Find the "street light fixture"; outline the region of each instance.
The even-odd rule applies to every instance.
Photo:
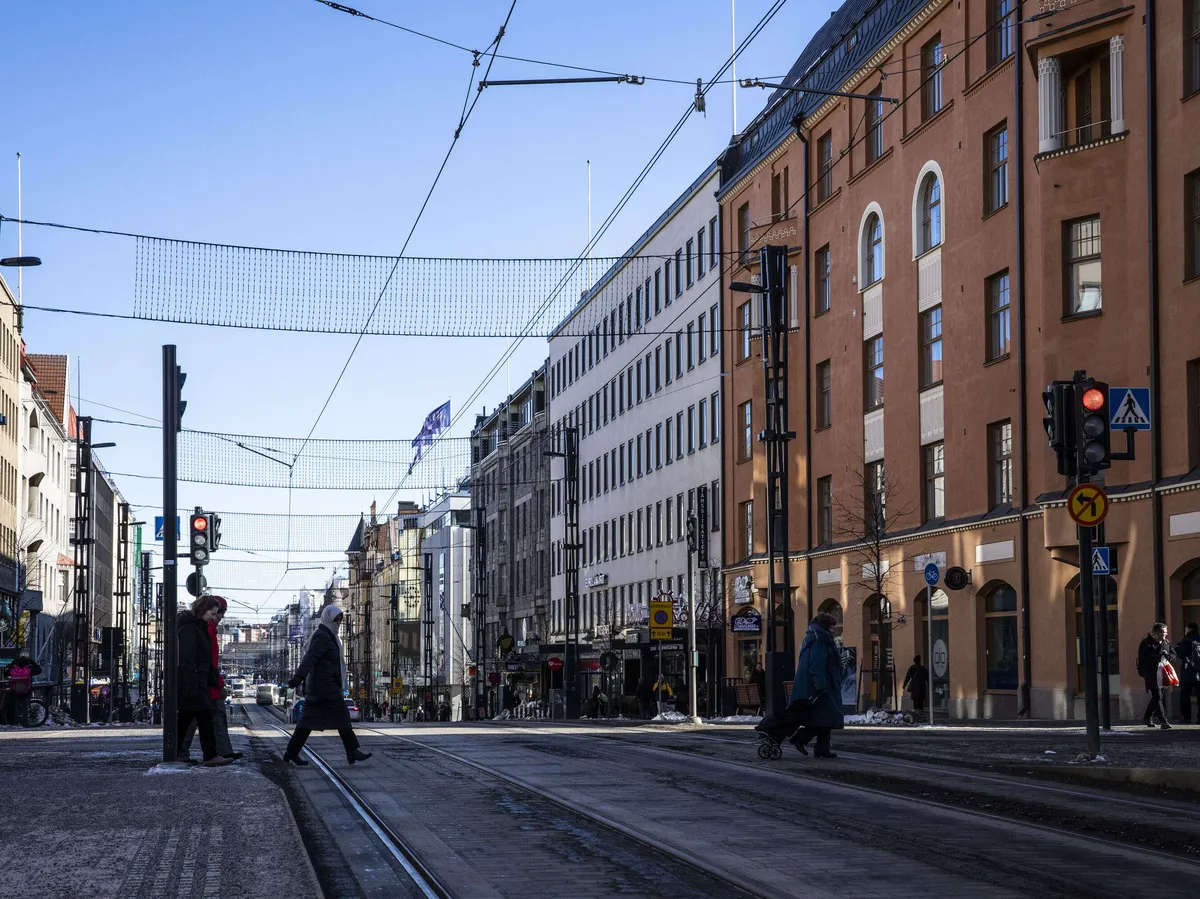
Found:
[[[741,79],[739,85],[743,88],[750,88],[754,87],[800,93],[858,99],[870,101],[888,102],[897,107],[901,104],[899,98],[850,92],[823,90],[813,88],[789,86],[781,84],[764,82],[756,78],[754,79]]]
[[[42,264],[40,257],[32,256],[18,256],[12,257],[0,258],[0,266],[7,267],[36,267]]]

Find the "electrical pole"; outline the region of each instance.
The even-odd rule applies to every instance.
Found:
[[[77,423],[79,436],[76,448],[75,500],[74,535],[73,539],[75,583],[73,601],[74,633],[72,662],[71,713],[76,723],[87,724],[90,719],[91,592],[92,552],[93,537],[92,532],[92,417],[79,417]]]
[[[688,538],[687,551],[687,586],[689,673],[689,707],[692,724],[702,724],[698,714],[697,701],[698,654],[696,640],[696,608],[693,578],[693,568],[694,558],[701,535],[697,522],[698,517],[693,511],[689,511],[687,525]]]
[[[177,757],[177,678],[178,674],[177,613],[177,519],[178,515],[177,480],[177,435],[181,427],[181,418],[186,405],[181,398],[181,391],[185,377],[176,362],[176,346],[163,345],[163,515],[164,519],[163,542],[163,656],[164,689],[162,698],[163,718],[163,762],[174,763]]]
[[[564,513],[565,593],[566,615],[563,687],[565,718],[580,718],[581,708],[578,680],[579,614],[579,553],[582,547],[579,532],[579,481],[578,430],[569,427],[563,432],[565,465],[564,480]]]

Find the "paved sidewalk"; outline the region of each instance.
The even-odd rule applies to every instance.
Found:
[[[0,729],[0,783],[5,784],[5,811],[0,817],[0,896],[64,899],[159,899],[176,896],[185,899],[271,899],[322,896],[283,792],[248,758],[225,768],[163,771],[154,767],[161,756],[161,733],[146,726],[116,728]],[[249,743],[241,728],[230,727],[235,749],[249,753]]]

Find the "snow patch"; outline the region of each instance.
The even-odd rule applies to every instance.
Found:
[[[1048,749],[1044,751],[1045,756],[1046,755],[1057,755],[1056,751]]]
[[[667,711],[661,713],[652,719],[653,722],[677,724],[691,721],[690,716],[684,714],[676,711]]]
[[[762,720],[762,716],[749,716],[743,715],[741,716],[731,716],[709,719],[703,719],[705,724],[759,724]]]
[[[925,722],[918,722],[911,712],[899,712],[881,709],[872,709],[863,714],[848,715],[844,717],[844,724],[849,725],[912,725]]]

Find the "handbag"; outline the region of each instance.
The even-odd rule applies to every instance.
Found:
[[[1159,662],[1159,678],[1160,686],[1166,687],[1171,686],[1178,686],[1180,682],[1177,674],[1172,664],[1165,659]]]

